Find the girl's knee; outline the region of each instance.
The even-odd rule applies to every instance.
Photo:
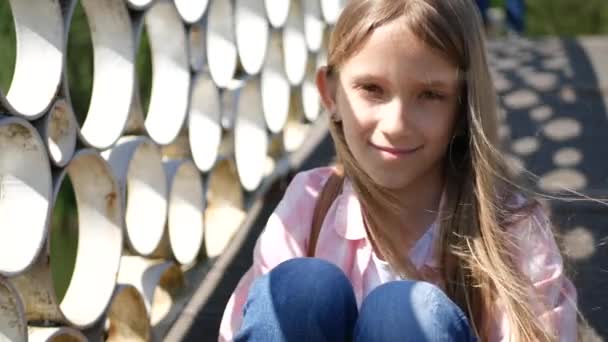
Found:
[[[411,340],[433,340],[430,336],[460,336],[464,342],[470,340],[472,334],[465,315],[456,304],[452,302],[449,298],[441,289],[434,285],[426,282],[406,281],[397,281],[383,284],[372,291],[364,300],[360,312],[357,333],[360,337],[370,338],[376,340],[406,339]]]
[[[352,287],[349,280],[340,268],[330,262],[316,258],[295,258],[283,262],[277,266],[268,275],[276,280],[285,280],[293,286],[300,288],[308,288],[312,289],[316,288],[325,289],[330,292],[335,291],[352,291]]]
[[[364,306],[372,307],[392,305],[388,304],[390,298],[399,302],[399,307],[408,306],[406,307],[416,306],[431,301],[436,305],[433,307],[441,306],[445,306],[450,308],[455,305],[443,291],[443,290],[429,282],[404,280],[405,281],[394,281],[383,284],[374,289],[366,298],[364,302]]]
[[[318,259],[303,258],[289,260],[282,263],[263,276],[257,279],[250,290],[244,313],[244,334],[265,331],[281,331],[285,340],[337,340],[332,338],[320,339],[320,336],[333,336],[337,326],[343,331],[352,331],[357,314],[356,298],[349,280],[339,268],[328,262]]]
[[[264,276],[256,280],[252,288],[252,292],[265,292],[266,296],[272,297],[276,305],[284,300],[293,306],[300,304],[304,306],[310,305],[310,298],[315,298],[315,302],[329,302],[339,298],[344,301],[356,303],[353,289],[349,280],[346,276],[338,267],[331,263],[317,258],[294,258],[281,263]]]

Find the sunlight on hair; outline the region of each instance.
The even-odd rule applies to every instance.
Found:
[[[525,165],[523,160],[514,155],[510,154],[505,154],[504,158],[507,165],[513,173],[515,175],[521,175],[525,169]]]

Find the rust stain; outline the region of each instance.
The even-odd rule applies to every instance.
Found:
[[[37,151],[38,147],[34,139],[33,140],[32,132],[27,128],[19,124],[11,124],[7,126],[0,128],[0,146],[4,145],[8,145],[19,146],[24,150],[29,151]]]
[[[57,102],[51,115],[51,121],[49,129],[49,133],[50,137],[53,141],[58,141],[61,136],[68,134],[71,127],[69,117],[69,112],[66,103],[62,101]]]
[[[113,216],[115,211],[117,207],[116,203],[117,195],[115,191],[112,191],[105,196],[106,206],[106,211],[109,216]]]

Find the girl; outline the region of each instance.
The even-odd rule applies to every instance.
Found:
[[[242,278],[226,308],[220,331],[220,340],[255,341],[437,341],[574,341],[577,329],[575,289],[563,273],[562,259],[545,212],[537,202],[524,196],[510,180],[498,146],[496,98],[487,64],[481,20],[472,0],[349,0],[332,33],[327,66],[318,71],[317,84],[324,106],[330,114],[330,127],[340,166],[303,171],[294,178],[255,246],[253,267]],[[331,184],[339,184],[339,194],[327,196]],[[314,226],[320,215],[322,224],[317,237]],[[326,198],[332,199],[326,210],[318,209]]]

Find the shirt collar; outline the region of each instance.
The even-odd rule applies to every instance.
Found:
[[[367,235],[362,215],[361,205],[356,195],[351,181],[345,177],[341,194],[337,198],[336,221],[334,226],[337,233],[344,238],[348,240],[358,240],[365,239]],[[421,239],[416,242],[416,245],[429,235],[432,235],[432,241],[437,234],[439,226],[439,219],[440,215],[437,215],[434,221],[429,227]],[[438,213],[441,213],[446,203],[446,191],[444,187],[441,198]]]

